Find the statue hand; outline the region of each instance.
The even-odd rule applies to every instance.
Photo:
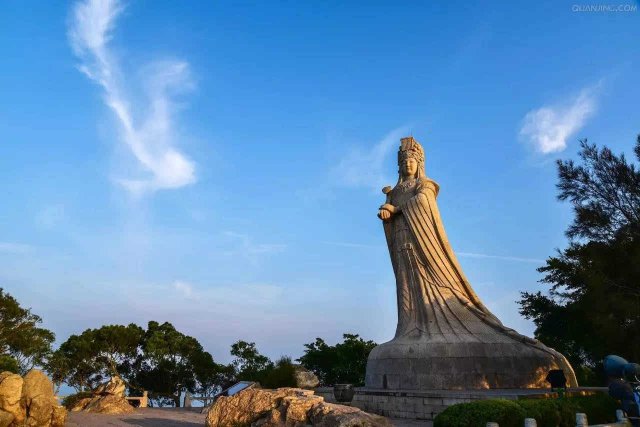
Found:
[[[387,220],[391,218],[391,214],[388,210],[382,209],[380,209],[378,215],[379,218],[383,220]]]
[[[385,210],[392,214],[392,215],[398,212],[398,209],[394,206],[388,203],[386,203],[380,207],[381,210]]]

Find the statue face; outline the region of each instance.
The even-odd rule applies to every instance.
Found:
[[[405,159],[404,159],[401,164],[401,171],[404,176],[415,176],[417,172],[418,164],[417,160],[413,158],[409,157]]]

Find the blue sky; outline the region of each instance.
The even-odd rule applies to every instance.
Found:
[[[586,11],[583,7],[597,3],[545,2],[474,3],[380,2],[197,2],[92,0],[79,2],[4,2],[0,8],[0,48],[2,52],[0,142],[0,285],[41,316],[60,341],[87,328],[106,324],[168,320],[198,339],[219,361],[229,361],[229,345],[239,339],[253,341],[270,357],[302,355],[303,344],[321,336],[333,343],[346,331],[382,342],[392,338],[396,323],[395,284],[376,208],[384,201],[380,188],[396,181],[395,155],[399,138],[412,133],[425,147],[427,174],[441,184],[439,204],[451,243],[477,293],[505,324],[531,336],[534,326],[518,315],[518,292],[542,289],[536,268],[566,242],[563,232],[571,219],[570,208],[556,201],[555,159],[575,158],[580,137],[629,154],[639,128],[640,13],[637,2],[620,3],[629,11]]]

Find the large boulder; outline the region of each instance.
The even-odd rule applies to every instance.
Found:
[[[25,415],[21,408],[20,403],[22,393],[23,379],[19,375],[9,372],[2,372],[0,375],[0,427],[6,427],[13,423],[17,424],[23,422]]]
[[[357,408],[343,405],[328,403],[323,403],[322,405],[314,406],[312,409],[309,417],[312,425],[323,427],[354,427],[358,426],[383,427],[392,427],[391,421],[384,417],[367,413]]]
[[[244,425],[254,427],[301,427],[311,425],[316,425],[326,427],[388,427],[393,426],[386,418],[366,413],[356,408],[326,403],[322,397],[314,395],[313,391],[296,388],[281,388],[275,390],[249,389],[232,396],[218,398],[208,411],[206,421],[206,427],[231,427],[239,425]]]
[[[95,389],[93,393],[97,395],[112,395],[124,398],[126,394],[126,384],[122,378],[118,376],[113,376],[110,380],[100,385]]]
[[[317,388],[320,382],[318,378],[312,371],[308,370],[301,365],[294,365],[295,370],[295,374],[296,384],[298,388],[309,389]]]
[[[66,417],[66,410],[59,405],[53,390],[53,385],[49,379],[43,372],[33,369],[24,376],[20,403],[21,411],[25,414],[24,425],[31,427],[63,427]],[[14,421],[13,425],[19,425]]]
[[[98,386],[92,393],[91,397],[79,399],[70,409],[73,412],[85,411],[86,412],[106,414],[125,414],[134,412],[134,409],[125,397],[126,385],[124,381],[119,376],[114,376],[108,381]]]
[[[125,398],[118,396],[109,394],[109,395],[100,396],[92,399],[84,409],[84,411],[88,412],[106,414],[125,414],[134,412],[134,408]]]

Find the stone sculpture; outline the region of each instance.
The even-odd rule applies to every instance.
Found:
[[[412,137],[402,138],[398,156],[399,178],[395,188],[385,187],[386,201],[379,209],[378,216],[382,220],[396,281],[397,291],[398,321],[395,337],[391,341],[375,347],[368,358],[365,387],[377,389],[414,390],[504,388],[541,388],[546,386],[545,377],[550,369],[560,369],[564,371],[570,386],[577,386],[575,375],[569,363],[560,353],[503,325],[482,303],[466,278],[448,241],[436,202],[440,186],[425,175],[423,147]]]

